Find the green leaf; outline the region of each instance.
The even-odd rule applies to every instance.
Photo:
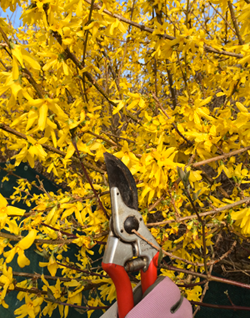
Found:
[[[52,291],[48,286],[47,293],[47,295],[50,300],[55,301],[56,300]]]

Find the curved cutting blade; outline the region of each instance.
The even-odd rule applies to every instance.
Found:
[[[113,187],[117,187],[121,194],[123,200],[125,204],[129,207],[133,209],[138,210],[138,197],[136,185],[135,181],[130,171],[122,161],[111,154],[106,152],[104,155],[108,174],[110,190]]]

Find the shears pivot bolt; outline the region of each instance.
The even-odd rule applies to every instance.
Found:
[[[130,216],[128,217],[127,217],[124,223],[124,228],[127,233],[131,234],[133,233],[132,230],[136,230],[137,231],[139,227],[139,221],[134,216]]]

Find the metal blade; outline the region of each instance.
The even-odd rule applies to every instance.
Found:
[[[133,209],[138,210],[138,197],[136,185],[135,181],[130,171],[122,161],[111,154],[106,152],[104,155],[108,174],[110,190],[113,187],[117,187],[121,194],[123,200],[125,204],[129,207]]]

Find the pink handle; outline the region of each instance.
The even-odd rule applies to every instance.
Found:
[[[153,258],[146,272],[143,272],[143,270],[141,270],[141,283],[142,289],[143,295],[147,289],[156,281],[157,277],[157,269],[159,252],[157,252],[155,256]]]
[[[114,264],[108,264],[102,263],[102,267],[107,273],[115,284],[117,296],[118,314],[119,318],[124,318],[134,306],[133,292],[130,280],[123,266],[118,265]]]

